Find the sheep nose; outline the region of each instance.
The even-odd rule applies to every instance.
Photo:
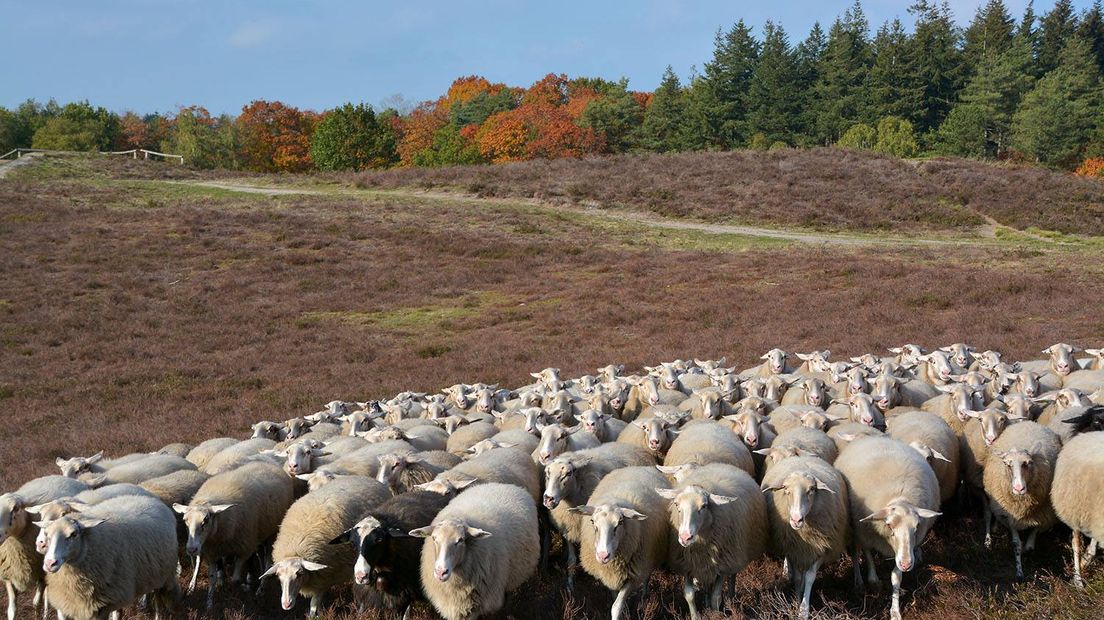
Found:
[[[368,580],[368,576],[365,572],[357,571],[354,576],[357,584],[362,585],[367,584]]]
[[[439,581],[443,582],[447,581],[450,577],[451,573],[448,569],[437,567],[439,568],[435,568],[434,574]]]
[[[796,518],[792,517],[790,519],[790,524],[791,528],[796,530],[801,529],[804,525],[804,520],[801,516]]]
[[[605,564],[609,562],[610,556],[608,552],[604,551],[596,551],[596,558],[600,563]]]
[[[680,544],[685,547],[692,543],[695,537],[691,534],[687,532],[680,532],[679,539]]]
[[[745,442],[750,446],[755,448],[758,444],[758,438],[755,436],[745,436]]]
[[[872,426],[874,421],[874,419],[873,418],[868,416],[864,416],[861,420],[863,424]]]
[[[43,563],[43,567],[46,572],[50,572],[52,573],[56,571],[56,561],[52,559],[45,559]]]
[[[545,461],[552,457],[551,456],[550,452],[542,450],[539,454],[540,460]]]
[[[553,510],[559,503],[557,499],[549,495],[545,494],[543,497],[543,502],[545,506]]]
[[[197,546],[189,545],[187,547],[187,553],[191,556],[196,557],[199,553],[199,549]]]
[[[649,447],[653,449],[657,449],[661,446],[660,445],[659,441],[653,440],[652,440],[648,442]]]
[[[902,560],[898,563],[898,567],[903,571],[907,571],[911,570],[912,566],[912,562],[909,560]]]
[[[294,605],[294,601],[287,598],[282,598],[281,601],[282,608],[285,610],[291,610]]]
[[[1022,495],[1025,494],[1025,487],[1022,485],[1014,484],[1012,488],[1014,493],[1018,495]]]

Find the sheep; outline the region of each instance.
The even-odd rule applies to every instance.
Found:
[[[261,454],[263,450],[275,450],[277,443],[268,439],[250,439],[238,442],[222,450],[209,459],[201,470],[205,473],[212,476],[231,470],[253,461],[275,462],[273,457]]]
[[[764,362],[754,367],[741,371],[740,375],[749,378],[755,377],[766,378],[775,375],[791,374],[797,370],[789,361],[788,353],[781,349],[775,348],[760,356]]]
[[[280,442],[287,438],[287,430],[284,424],[272,421],[265,420],[256,423],[251,426],[252,433],[250,438],[255,439],[260,438],[269,439],[273,441]]]
[[[430,481],[438,474],[460,463],[459,457],[443,451],[427,451],[418,453],[383,454],[378,457],[379,465],[376,479],[387,486],[396,495],[406,492],[416,485]]]
[[[611,471],[630,466],[647,466],[654,463],[651,453],[641,448],[619,443],[610,443],[593,448],[559,455],[544,467],[544,490],[542,504],[548,509],[552,523],[563,537],[566,560],[568,592],[573,591],[575,573],[578,561],[575,547],[581,542],[582,515],[569,511],[573,507],[585,504],[599,482]]]
[[[405,619],[408,606],[414,600],[423,598],[420,579],[420,559],[422,540],[408,535],[409,531],[431,521],[450,501],[450,497],[424,491],[411,491],[384,501],[354,526],[333,540],[331,544],[351,543],[358,555],[353,570],[354,582],[360,586],[374,585],[376,591],[381,594],[384,606],[399,610]]]
[[[943,394],[927,401],[920,406],[921,410],[936,414],[944,420],[954,430],[956,434],[961,436],[972,411],[979,411],[984,408],[981,393],[971,386],[956,383],[956,384],[936,386]]]
[[[187,504],[210,476],[196,470],[180,470],[166,475],[144,481],[139,486],[155,496],[168,506],[178,503]]]
[[[1104,540],[1104,511],[1100,511],[1100,500],[1104,495],[1104,432],[1092,432],[1075,436],[1067,442],[1058,455],[1050,493],[1052,505],[1057,517],[1072,530],[1073,570],[1073,582],[1078,587],[1084,586],[1081,574],[1082,562],[1082,533],[1094,540]]]
[[[65,515],[45,527],[46,549],[42,563],[46,576],[49,603],[62,616],[76,620],[103,618],[137,602],[138,598],[151,593],[156,618],[161,604],[171,611],[181,596],[176,579],[177,558],[176,524],[171,510],[155,498],[136,496],[120,496],[87,508],[78,515]]]
[[[810,595],[817,571],[822,564],[832,561],[846,552],[851,538],[849,496],[847,484],[841,473],[822,459],[811,456],[800,456],[783,460],[769,470],[763,479],[761,486],[765,494],[770,535],[770,550],[773,555],[784,559],[796,591],[801,598],[799,615],[804,620],[808,620],[810,609]]]
[[[921,362],[917,368],[917,378],[936,387],[945,386],[952,383],[951,375],[956,374],[962,370],[955,365],[950,354],[944,351],[937,350],[918,358]]]
[[[500,432],[491,438],[486,440],[481,441],[469,448],[469,452],[473,455],[477,455],[487,450],[502,447],[517,447],[522,450],[531,453],[536,450],[540,440],[539,437],[525,431],[519,430],[508,430]],[[471,457],[465,454],[465,458]]]
[[[906,344],[899,347],[893,347],[888,349],[888,351],[895,354],[893,361],[898,364],[906,366],[916,366],[922,361],[922,357],[928,352],[918,345],[912,344]]]
[[[1072,372],[1062,380],[1062,388],[1068,388],[1077,389],[1085,393],[1091,393],[1104,386],[1104,370],[1080,370]]]
[[[930,413],[919,411],[914,411],[895,416],[887,419],[887,435],[909,445],[918,451],[927,461],[935,473],[940,489],[940,501],[945,502],[953,496],[958,487],[960,468],[960,450],[959,439],[943,419]]]
[[[841,454],[858,438],[870,436],[883,436],[883,432],[871,426],[856,422],[846,422],[834,426],[827,431],[827,435],[836,443],[838,453]]]
[[[975,358],[973,354],[977,351],[973,346],[963,343],[956,343],[951,345],[939,348],[940,350],[951,354],[951,361],[961,369],[968,370],[973,365]]]
[[[1057,434],[1064,445],[1070,441],[1075,436],[1082,433],[1104,431],[1104,406],[1097,405],[1086,407],[1073,407],[1064,411],[1053,419],[1048,428]]]
[[[817,351],[815,350],[807,354],[799,353],[795,353],[796,357],[804,362],[796,369],[795,373],[800,375],[809,376],[814,376],[831,371],[831,363],[828,359],[831,354],[831,350]]]
[[[499,429],[489,422],[476,421],[458,428],[449,435],[446,446],[446,450],[457,455],[463,455],[471,446],[479,441],[492,437],[499,432]]]
[[[757,453],[765,457],[764,466],[766,472],[783,460],[795,456],[815,456],[829,463],[834,462],[838,455],[839,451],[834,440],[821,430],[799,427],[777,435],[770,448],[759,449]]]
[[[651,417],[635,420],[624,429],[617,438],[617,443],[622,443],[646,449],[652,453],[658,461],[663,458],[671,444],[677,431],[676,427],[678,423],[665,417]]]
[[[778,434],[784,433],[797,428],[809,428],[825,431],[837,420],[836,416],[829,417],[825,411],[817,407],[790,405],[775,408],[768,417],[768,421]]]
[[[622,410],[622,420],[632,421],[642,414],[646,408],[661,405],[670,405],[677,406],[686,399],[686,395],[679,391],[661,388],[656,377],[648,376],[641,378],[631,377],[626,380],[632,386]]]
[[[397,426],[393,426],[386,428],[369,431],[362,436],[372,443],[388,440],[400,440],[405,441],[418,451],[429,451],[446,450],[450,438],[446,431],[438,426],[423,424],[409,429],[403,429]],[[333,452],[328,443],[327,451]]]
[[[780,405],[807,405],[817,407],[823,407],[830,399],[829,389],[827,385],[822,379],[814,377],[804,377],[791,384],[789,388],[782,397]]]
[[[612,416],[594,409],[587,409],[578,418],[580,424],[586,432],[593,435],[601,442],[614,442],[627,425],[627,423]]]
[[[1055,462],[1061,449],[1061,443],[1057,435],[1045,427],[1034,422],[1026,421],[1011,426],[1005,430],[993,445],[984,468],[984,488],[989,500],[990,509],[998,520],[1003,520],[1010,532],[1015,560],[1017,578],[1022,579],[1024,575],[1021,556],[1022,550],[1032,551],[1037,531],[1050,529],[1057,517],[1050,502],[1050,494]],[[1032,528],[1025,545],[1021,546],[1019,531]]]
[[[837,417],[847,417],[850,421],[862,423],[883,430],[885,426],[885,418],[882,412],[874,404],[874,399],[870,394],[858,393],[849,396],[844,399],[836,399],[832,401],[833,405],[826,411],[829,415]]]
[[[612,382],[621,377],[625,369],[624,365],[611,365],[596,369],[599,378],[604,382]]]
[[[415,452],[412,446],[404,441],[391,440],[369,444],[365,447],[343,456],[320,467],[316,471],[326,470],[336,474],[350,474],[373,478],[378,474],[379,466],[378,456],[386,454],[411,454]]]
[[[756,378],[748,380],[741,384],[741,388],[745,398],[756,397],[776,403],[782,399],[785,389],[789,384],[787,379],[780,375],[776,375],[768,378]]]
[[[671,488],[667,478],[653,467],[636,466],[623,468],[607,474],[597,486],[585,505],[570,509],[588,517],[592,527],[582,527],[581,547],[582,565],[585,571],[617,594],[611,609],[612,620],[620,620],[627,595],[646,584],[653,570],[665,564],[668,556],[667,539],[667,501],[657,493],[656,489]]]
[[[552,423],[552,418],[541,407],[527,407],[511,411],[498,412],[494,414],[498,420],[497,425],[500,431],[513,430],[522,430],[531,433],[540,433],[537,429],[538,425]]]
[[[875,406],[884,414],[897,407],[907,407],[914,408],[919,407],[925,402],[940,395],[940,393],[934,386],[919,380],[905,380],[885,374],[880,374],[875,377],[870,394]]]
[[[159,449],[155,454],[176,456],[182,458],[186,458],[187,454],[195,447],[190,444],[177,442],[168,444]]]
[[[274,456],[285,459],[283,466],[284,471],[291,476],[296,476],[313,472],[318,466],[332,461],[324,458],[330,455],[321,441],[310,439],[301,439],[283,449],[271,452]]]
[[[68,459],[56,458],[55,463],[58,467],[62,475],[71,478],[77,478],[84,474],[101,474],[114,467],[145,459],[149,455],[145,453],[134,453],[115,459],[103,460],[104,455],[102,451],[89,457],[73,457]]]
[[[206,440],[200,443],[188,453],[185,458],[194,464],[199,471],[206,471],[206,466],[212,458],[222,451],[238,443],[239,440],[228,437],[220,437]]]
[[[1048,403],[1036,419],[1040,424],[1047,425],[1061,412],[1069,408],[1079,406],[1089,406],[1093,404],[1080,390],[1069,388],[1064,388],[1055,392],[1045,394],[1035,399],[1038,402]]]
[[[516,485],[526,490],[531,496],[535,504],[540,501],[540,473],[538,467],[529,454],[513,447],[494,449],[461,463],[450,469],[437,475],[432,481],[417,486],[416,488],[444,494],[451,494],[474,483],[500,483]]]
[[[383,416],[382,407],[379,412],[368,410],[357,411],[349,415],[342,424],[340,434],[352,437],[356,436],[360,433],[379,427],[382,423],[379,419]]]
[[[835,381],[832,390],[836,397],[842,399],[848,396],[863,393],[869,393],[872,387],[868,379],[869,373],[863,366],[855,365],[846,370],[842,378]]]
[[[743,470],[751,476],[755,476],[755,464],[751,454],[741,439],[726,426],[715,422],[698,422],[686,426],[678,433],[664,457],[664,466],[676,466],[688,463],[703,465],[714,463],[725,463]]]
[[[466,490],[451,501],[433,520],[431,524],[411,530],[409,535],[427,539],[422,545],[420,567],[422,587],[427,598],[445,620],[465,620],[496,612],[502,607],[507,593],[516,589],[536,572],[539,553],[539,541],[536,505],[520,488],[503,484],[486,484]]]
[[[544,465],[557,455],[567,452],[596,447],[602,443],[594,434],[584,432],[584,427],[580,425],[568,427],[558,423],[544,426],[539,428],[541,435],[537,448],[532,451],[532,457],[539,465]]]
[[[659,487],[654,490],[659,496],[670,501],[668,520],[671,534],[668,549],[668,561],[671,569],[684,577],[684,596],[693,620],[699,619],[695,598],[698,589],[708,590],[710,608],[720,611],[724,579],[734,576],[764,554],[768,536],[768,524],[765,500],[752,476],[745,469],[723,464],[713,464],[693,471],[675,489]]]
[[[207,562],[209,577],[206,608],[213,608],[215,589],[220,579],[219,561],[225,558],[232,558],[234,562],[231,583],[240,583],[247,560],[266,542],[275,535],[286,512],[294,500],[293,482],[278,466],[268,463],[256,462],[213,476],[200,487],[188,504],[177,503],[171,508],[181,516],[188,533],[186,552],[198,562]],[[194,590],[194,577],[188,591]]]
[[[895,620],[900,620],[900,586],[903,573],[913,569],[915,548],[923,542],[932,524],[932,518],[938,516],[940,489],[934,472],[924,459],[911,447],[889,437],[871,437],[858,440],[836,460],[835,466],[846,480],[849,490],[851,524],[854,538],[853,557],[856,585],[860,586],[859,553],[864,553],[867,563],[867,582],[877,585],[878,579],[871,551],[875,551],[882,555],[896,557],[892,576],[893,593],[890,617]]]
[[[144,458],[117,465],[100,474],[87,473],[80,477],[92,486],[99,486],[122,483],[139,484],[147,480],[183,470],[195,470],[195,465],[184,458],[171,455],[152,454]]]
[[[41,563],[34,555],[35,543],[40,528],[33,527],[27,508],[64,498],[72,497],[90,488],[86,483],[61,475],[52,475],[31,480],[15,491],[0,495],[0,580],[4,581],[8,598],[7,619],[13,620],[16,612],[16,594],[34,589],[34,600],[36,608],[42,598],[44,581]]]
[[[691,419],[702,420],[717,420],[726,415],[732,413],[732,407],[727,401],[729,394],[716,387],[708,387],[694,390],[687,399],[678,406],[680,410],[689,412]]]
[[[260,577],[277,577],[281,585],[281,605],[284,610],[291,610],[300,593],[310,599],[308,617],[318,617],[324,594],[330,588],[346,581],[355,564],[356,553],[347,546],[329,544],[336,538],[353,526],[365,515],[392,496],[386,486],[374,480],[362,477],[340,477],[295,501],[287,510],[279,526],[272,552],[273,565]]]
[[[1074,353],[1081,352],[1081,348],[1064,343],[1057,343],[1041,351],[1048,355],[1048,359],[1042,363],[1035,361],[1021,363],[1024,369],[1052,373],[1060,378],[1064,378],[1073,372],[1081,369],[1080,364],[1074,356]]]

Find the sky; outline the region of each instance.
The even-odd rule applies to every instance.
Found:
[[[827,26],[850,5],[850,0],[777,0],[770,2],[707,0],[472,1],[376,0],[0,0],[0,38],[5,50],[0,58],[0,106],[11,107],[28,98],[65,102],[84,99],[115,111],[173,112],[178,106],[200,104],[214,113],[236,113],[253,99],[277,100],[320,111],[350,101],[378,104],[397,94],[410,103],[437,98],[457,76],[477,74],[510,85],[527,86],[550,72],[630,80],[630,89],[653,91],[668,63],[683,77],[711,57],[714,33],[742,18],[758,32],[767,19],[783,24],[794,44],[804,38],[815,21]],[[897,16],[910,25],[909,1],[867,0],[862,4],[873,28]],[[958,22],[967,23],[983,0],[950,0]],[[1017,19],[1028,0],[1005,0]],[[1038,0],[1035,9],[1040,16],[1052,6],[1053,0]],[[1093,0],[1075,0],[1078,9],[1087,8]]]

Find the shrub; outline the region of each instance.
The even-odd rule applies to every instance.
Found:
[[[1084,160],[1080,166],[1076,169],[1076,174],[1084,176],[1104,178],[1104,157],[1096,157]]]
[[[841,137],[836,145],[837,147],[859,150],[870,150],[874,148],[877,143],[877,134],[875,129],[863,123],[858,123],[849,128]]]

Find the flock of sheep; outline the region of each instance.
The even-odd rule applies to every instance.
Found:
[[[1079,361],[1074,347],[1059,343],[1043,351],[1049,358],[1009,364],[998,353],[955,344],[928,353],[914,344],[892,349],[892,358],[869,355],[833,362],[828,351],[792,355],[776,348],[762,356],[762,364],[739,372],[721,360],[673,361],[627,376],[620,365],[599,369],[597,375],[564,380],[553,367],[534,374],[535,383],[512,391],[482,384],[456,384],[435,395],[406,392],[386,401],[328,403],[324,411],[282,422],[258,421],[250,439],[221,438],[112,459],[98,455],[57,460],[62,475],[44,476],[0,497],[0,576],[7,587],[9,620],[15,618],[17,593],[33,593],[35,603],[73,620],[105,618],[133,605],[170,611],[180,598],[179,573],[192,557],[191,591],[203,563],[208,567],[208,607],[225,581],[252,586],[271,576],[280,581],[282,608],[292,610],[300,594],[310,599],[309,615],[317,615],[327,590],[354,581],[375,603],[401,612],[423,597],[447,620],[471,619],[500,610],[507,594],[535,575],[556,534],[562,538],[567,588],[573,588],[577,566],[616,594],[610,615],[620,619],[627,599],[660,567],[683,576],[689,615],[697,619],[699,602],[719,610],[728,583],[750,563],[766,555],[782,561],[805,619],[819,566],[851,552],[857,588],[877,581],[875,557],[893,557],[891,618],[898,618],[901,577],[921,561],[919,548],[945,503],[958,493],[982,499],[987,546],[994,518],[1010,530],[1017,575],[1023,576],[1021,552],[1031,550],[1037,533],[1060,521],[1073,530],[1073,581],[1080,586],[1082,565],[1092,558],[1104,533],[1104,362],[1100,349]]]

